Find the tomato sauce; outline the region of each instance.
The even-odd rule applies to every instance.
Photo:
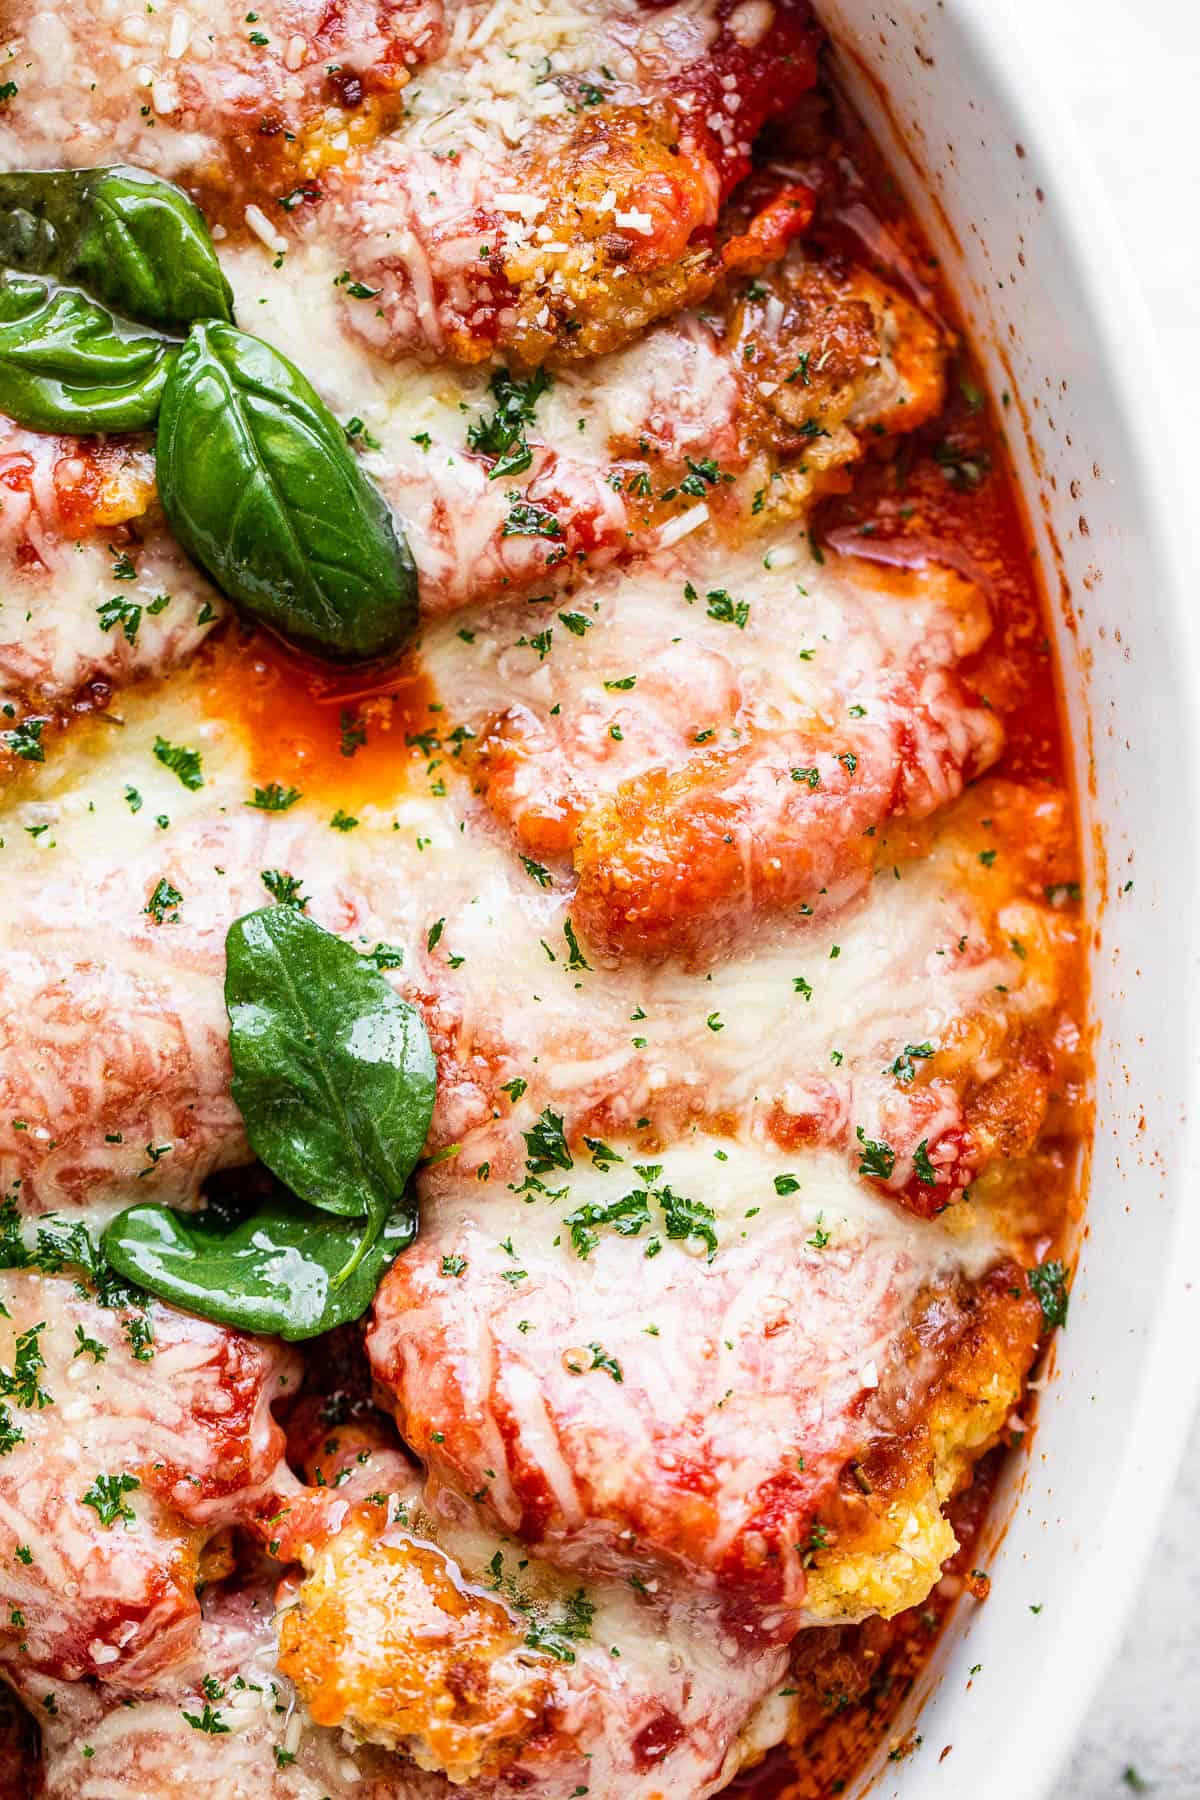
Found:
[[[429,760],[427,737],[443,717],[428,680],[411,657],[379,670],[341,669],[302,654],[269,634],[232,626],[202,651],[198,690],[207,713],[234,727],[244,745],[255,784],[295,787],[308,797],[352,811],[368,804],[385,806],[394,801]]]
[[[840,94],[827,95],[830,134],[821,144],[822,159],[815,179],[820,197],[812,237],[823,249],[843,251],[907,293],[941,320],[957,342],[945,407],[938,419],[916,432],[884,443],[854,471],[849,492],[831,497],[818,511],[813,533],[819,540],[881,561],[949,551],[952,564],[978,582],[989,602],[994,632],[983,650],[960,670],[1004,720],[1008,746],[995,774],[1019,780],[1050,780],[1069,785],[1058,686],[1047,628],[1041,573],[1010,464],[1004,428],[1012,398],[1006,391],[990,400],[975,365],[952,293],[948,291],[938,263],[875,148]],[[812,123],[800,125],[811,149]]]
[[[910,1696],[957,1604],[970,1605],[987,1597],[987,1575],[974,1566],[982,1530],[1005,1452],[991,1452],[977,1466],[972,1485],[948,1504],[947,1511],[960,1547],[924,1604],[887,1621],[872,1619],[860,1627],[823,1629],[802,1634],[794,1650],[792,1682],[800,1699],[802,1750],[783,1747],[770,1753],[761,1766],[737,1778],[725,1792],[738,1800],[828,1800],[845,1792],[867,1759],[886,1744],[888,1760],[898,1762],[924,1748],[919,1721],[910,1731],[897,1731],[897,1716]]]
[[[884,440],[820,503],[812,520],[813,540],[826,555],[852,555],[899,568],[941,562],[976,581],[988,601],[994,629],[984,647],[960,666],[962,676],[1003,721],[1007,746],[988,776],[1072,794],[1072,780],[1043,580],[1004,439],[1010,395],[989,398],[935,257],[903,203],[898,187],[842,95],[821,89],[776,136],[774,147],[789,176],[798,175],[819,197],[809,241],[864,264],[938,317],[956,342],[945,406],[937,419],[905,437]],[[911,1730],[900,1731],[898,1719],[956,1606],[986,1603],[989,1582],[974,1560],[1005,1451],[999,1448],[978,1463],[971,1483],[946,1509],[961,1546],[924,1605],[891,1619],[802,1632],[794,1644],[790,1680],[799,1701],[799,1717],[789,1742],[735,1780],[727,1792],[741,1800],[828,1800],[847,1791],[882,1746],[894,1762],[922,1749],[919,1715]],[[1087,1126],[1086,1048],[1080,1048],[1078,1080],[1068,1080],[1037,1152],[1038,1214],[1057,1253],[1077,1208],[1079,1151]],[[1087,1016],[1082,947],[1064,1010],[1075,1021]],[[1058,862],[1077,874],[1078,821],[1072,805]]]

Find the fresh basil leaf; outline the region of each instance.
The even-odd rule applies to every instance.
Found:
[[[417,578],[408,548],[380,494],[363,472],[340,426],[296,366],[266,344],[219,322],[194,326],[167,383],[159,424],[157,484],[168,519],[181,544],[227,595],[256,620],[322,656],[355,662],[398,651],[409,641],[417,620]]]
[[[54,289],[43,281],[18,275],[7,277],[0,286],[0,408],[22,425],[38,430],[89,433],[139,430],[153,425],[171,365],[178,351],[161,338],[124,332],[110,313],[73,289]]]
[[[279,1189],[246,1216],[231,1222],[227,1216],[181,1215],[159,1204],[137,1204],[113,1218],[103,1235],[103,1253],[118,1273],[163,1300],[217,1322],[294,1341],[308,1338],[359,1318],[371,1302],[386,1267],[415,1238],[416,1204],[404,1198],[391,1211],[380,1233],[356,1262],[359,1244],[368,1228],[363,1220],[336,1220]],[[350,1263],[353,1272],[341,1278]]]
[[[229,1046],[233,1069],[232,1091],[256,1154],[298,1197],[328,1212],[382,1223],[399,1200],[426,1138],[435,1096],[436,1064],[422,1019],[370,962],[290,906],[264,908],[235,921],[227,934],[225,997],[230,1020]]]
[[[0,264],[82,286],[97,299],[131,319],[182,333],[198,318],[232,319],[232,292],[220,268],[202,213],[183,190],[146,172],[123,165],[76,170],[0,173]]]

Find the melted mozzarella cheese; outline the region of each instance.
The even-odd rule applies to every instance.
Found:
[[[828,1501],[831,1476],[874,1437],[873,1399],[918,1295],[985,1271],[998,1248],[987,1224],[928,1225],[873,1192],[828,1151],[783,1155],[695,1132],[646,1160],[621,1139],[503,1190],[446,1176],[431,1185],[421,1242],[394,1267],[378,1297],[369,1350],[378,1381],[394,1391],[403,1430],[440,1476],[478,1499],[499,1525],[587,1572],[680,1565],[784,1618],[803,1609],[805,1578],[796,1550],[809,1518]]]
[[[870,1127],[895,1082],[886,1072],[906,1043],[937,1042],[981,1005],[1021,1015],[1045,1007],[1043,959],[998,947],[993,913],[958,882],[956,849],[874,882],[864,902],[833,919],[802,924],[696,978],[671,963],[623,970],[572,967],[565,893],[541,887],[488,828],[458,777],[447,801],[400,793],[393,808],[366,807],[353,834],[332,832],[326,815],[303,801],[282,816],[249,807],[252,784],[238,734],[198,708],[196,692],[180,681],[169,692],[128,699],[120,726],[105,722],[63,749],[5,820],[0,925],[8,946],[0,1124],[9,1165],[49,1207],[139,1176],[151,1194],[184,1200],[211,1169],[245,1157],[244,1137],[229,1098],[222,983],[224,933],[234,917],[270,900],[261,872],[281,868],[301,878],[312,916],[366,950],[383,940],[404,950],[400,984],[424,999],[445,1052],[437,1141],[470,1139],[463,1158],[512,1166],[522,1124],[550,1100],[575,1119],[626,1132],[647,1113],[671,1133],[693,1116],[728,1114],[749,1131],[776,1105]],[[157,740],[198,750],[204,786],[190,791],[153,754]],[[493,1117],[499,1086],[517,1076],[530,1084],[518,1114]],[[159,926],[146,911],[160,880],[181,896]],[[146,1142],[175,1146],[146,1176]],[[104,919],[103,957],[95,944],[95,919]]]
[[[226,615],[225,603],[177,548],[152,501],[153,477],[150,459],[142,454],[134,474],[134,496],[116,517],[137,516],[137,536],[129,541],[101,521],[77,530],[62,510],[74,474],[85,470],[72,441],[8,427],[0,438],[0,469],[17,479],[7,483],[0,519],[0,566],[5,570],[0,609],[0,707],[12,708],[4,717],[70,702],[85,684],[98,678],[119,685],[186,661],[215,624]]]
[[[139,9],[120,0],[82,0],[66,9],[37,0],[16,0],[5,16],[7,58],[18,70],[26,95],[37,93],[37,105],[6,109],[0,123],[0,156],[7,167],[87,166],[126,161],[187,184],[214,177],[231,137],[241,132],[246,116],[278,109],[299,121],[319,109],[332,54],[352,52],[356,68],[379,66],[386,79],[395,81],[389,55],[399,47],[402,61],[415,63],[441,45],[441,0],[395,8],[350,0],[333,14],[317,0],[265,0],[253,18],[220,0],[178,0],[172,5]],[[335,113],[335,131],[349,128]],[[332,151],[349,149],[350,135]]]
[[[89,1674],[133,1688],[188,1652],[199,1617],[193,1590],[199,1552],[205,1540],[231,1520],[248,1518],[279,1465],[283,1439],[269,1409],[296,1386],[301,1371],[295,1354],[166,1309],[105,1309],[77,1293],[71,1280],[11,1274],[4,1278],[5,1310],[0,1320],[0,1363],[10,1368],[31,1357],[37,1384],[10,1402],[10,1424],[21,1436],[0,1460],[0,1656],[8,1667],[37,1669],[59,1680],[76,1681]],[[143,1328],[140,1336],[129,1335],[131,1319]]]

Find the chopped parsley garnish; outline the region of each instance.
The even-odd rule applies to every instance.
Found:
[[[0,732],[0,741],[10,753],[23,760],[40,763],[45,761],[44,748],[41,741],[44,726],[50,721],[45,717],[30,717],[11,728]]]
[[[107,1359],[107,1346],[86,1334],[82,1326],[78,1324],[75,1329],[76,1346],[71,1360],[83,1354],[88,1354],[96,1365]]]
[[[552,376],[540,367],[525,381],[515,380],[506,369],[495,370],[490,383],[490,390],[496,405],[494,411],[468,427],[468,443],[473,450],[497,459],[489,474],[489,480],[522,472],[530,466],[531,454],[525,435],[526,428],[533,420],[537,403],[552,385]],[[555,530],[544,535],[559,535]],[[509,495],[510,503],[517,496]]]
[[[527,1162],[530,1172],[536,1176],[556,1168],[569,1171],[575,1165],[565,1139],[562,1116],[554,1113],[547,1105],[531,1129],[523,1134],[527,1149]]]
[[[934,449],[934,458],[946,480],[953,486],[964,491],[974,490],[981,486],[991,470],[991,460],[986,450],[982,449],[971,451],[949,442],[945,441]]]
[[[342,757],[350,758],[367,743],[367,730],[359,715],[351,708],[342,708],[339,723],[340,741],[339,747]]]
[[[179,922],[178,908],[185,896],[165,877],[160,877],[143,911],[158,927],[166,922],[175,923]]]
[[[859,1174],[886,1180],[891,1177],[896,1159],[895,1152],[886,1142],[866,1139],[864,1127],[860,1126],[855,1129],[860,1150]]]
[[[564,1222],[570,1231],[572,1246],[581,1259],[586,1259],[599,1242],[599,1229],[605,1227],[612,1228],[619,1236],[637,1236],[650,1222],[647,1191],[636,1190],[607,1205],[596,1202],[586,1202],[566,1216]]]
[[[1045,1262],[1027,1271],[1029,1286],[1040,1305],[1046,1331],[1066,1325],[1069,1307],[1068,1272],[1062,1260],[1054,1259]]]
[[[923,1139],[917,1146],[913,1155],[914,1171],[922,1185],[937,1186],[937,1174],[929,1158],[928,1151],[928,1141]]]
[[[815,1554],[828,1545],[830,1538],[830,1533],[824,1525],[818,1522],[812,1522],[807,1538],[796,1547],[806,1567],[810,1565]]]
[[[540,1651],[563,1663],[574,1663],[575,1655],[572,1644],[589,1638],[595,1609],[582,1588],[563,1601],[557,1614],[551,1614],[522,1591],[515,1579],[505,1573],[503,1551],[496,1550],[488,1565],[489,1585],[492,1591],[503,1591],[509,1602],[530,1621],[526,1644],[529,1648]],[[527,1565],[522,1561],[518,1566],[523,1569]]]
[[[119,624],[128,643],[132,646],[136,642],[143,609],[141,605],[120,595],[114,595],[96,608],[100,628],[107,633]]]
[[[127,1339],[131,1356],[138,1362],[150,1362],[154,1355],[154,1333],[153,1322],[147,1314],[134,1314],[122,1321],[122,1329]]]
[[[639,1236],[652,1222],[651,1204],[659,1209],[666,1238],[672,1241],[686,1241],[696,1237],[706,1245],[710,1262],[718,1249],[714,1211],[701,1202],[679,1194],[666,1183],[659,1183],[662,1165],[635,1165],[635,1171],[644,1184],[611,1203],[587,1202],[568,1215],[564,1221],[570,1230],[572,1246],[584,1260],[598,1244],[600,1228],[610,1228],[623,1237]],[[586,1140],[598,1167],[606,1167],[609,1160],[620,1161],[603,1143]],[[661,1252],[661,1241],[652,1235],[647,1242],[645,1253],[650,1258]]]
[[[623,1383],[623,1372],[619,1361],[608,1353],[601,1344],[594,1342],[586,1346],[592,1357],[591,1364],[578,1363],[569,1353],[565,1363],[572,1373],[579,1374],[600,1370],[608,1374],[618,1384]]]
[[[579,945],[571,920],[568,918],[564,923],[563,929],[569,951],[568,970],[591,971],[592,966],[586,959]]]
[[[310,181],[302,184],[287,194],[277,197],[277,203],[289,214],[305,202],[314,202],[320,198],[321,190],[317,184]]]
[[[0,1268],[35,1269],[41,1274],[55,1275],[67,1267],[77,1268],[90,1286],[77,1281],[77,1291],[83,1299],[93,1295],[99,1305],[113,1310],[145,1305],[145,1296],[116,1275],[83,1224],[77,1220],[65,1225],[51,1215],[38,1224],[34,1245],[27,1245],[22,1235],[21,1220],[14,1201],[10,1199],[0,1204]]]
[[[679,491],[692,497],[703,498],[708,488],[717,485],[720,479],[720,470],[718,465],[710,456],[697,461],[686,455],[685,459],[689,472],[679,483]]]
[[[210,1735],[227,1734],[231,1729],[222,1719],[220,1713],[212,1707],[211,1703],[206,1698],[201,1715],[182,1711],[182,1717],[193,1728]]]
[[[1064,882],[1045,887],[1043,891],[1045,899],[1051,906],[1058,907],[1068,903],[1078,903],[1081,899],[1081,885],[1076,882]]]
[[[303,895],[301,891],[303,878],[298,878],[283,870],[273,869],[259,871],[262,882],[277,904],[291,906],[301,911],[305,910],[308,904],[308,897]]]
[[[19,1334],[14,1345],[14,1362],[12,1372],[0,1365],[0,1397],[13,1400],[22,1408],[40,1410],[53,1403],[51,1395],[40,1386],[38,1377],[46,1365],[39,1343],[40,1334],[46,1329],[45,1320]]]
[[[145,1153],[148,1159],[147,1166],[138,1172],[138,1179],[142,1178],[149,1174],[157,1165],[174,1148],[171,1143],[156,1145],[148,1142],[145,1146]]]
[[[568,1598],[558,1616],[545,1620],[531,1619],[525,1642],[526,1647],[542,1652],[565,1664],[575,1663],[575,1651],[570,1647],[572,1643],[590,1638],[595,1608],[581,1587],[576,1593]]]
[[[583,1140],[585,1145],[591,1153],[594,1166],[602,1172],[608,1172],[612,1165],[623,1163],[625,1159],[602,1140],[585,1135]]]
[[[811,358],[811,351],[805,350],[799,354],[795,368],[785,379],[785,386],[798,383],[802,386],[807,387],[811,385],[809,369]]]
[[[360,281],[353,277],[349,270],[344,270],[337,276],[333,278],[333,285],[343,287],[347,294],[354,298],[363,299],[375,298],[382,292],[381,288],[370,288]]]
[[[553,632],[552,627],[548,627],[530,637],[523,635],[517,640],[519,646],[534,648],[538,656],[539,662],[544,661],[552,646]]]
[[[200,754],[190,747],[173,745],[160,736],[156,736],[153,752],[156,759],[175,774],[184,786],[190,790],[197,790],[204,786]]]
[[[358,416],[352,416],[343,427],[347,440],[353,443],[362,443],[368,450],[379,451],[382,447],[380,440],[373,435]],[[424,447],[428,447],[430,441],[426,433]],[[417,443],[421,440],[414,438]]]
[[[915,1059],[930,1059],[935,1053],[934,1046],[928,1042],[916,1045],[910,1044],[906,1045],[902,1053],[896,1057],[891,1067],[891,1074],[899,1081],[907,1085],[913,1082],[915,1075]]]
[[[542,888],[549,888],[552,884],[552,876],[550,871],[542,864],[529,857],[522,855],[520,860],[527,874]]]
[[[524,498],[518,491],[511,491],[507,496],[509,503],[509,510],[502,527],[501,537],[520,536],[542,536],[550,538],[562,537],[562,527],[558,519],[552,511]]]
[[[725,589],[707,591],[707,616],[717,621],[734,624],[738,629],[744,629],[748,621],[750,609],[746,601],[735,601]]]
[[[280,783],[273,781],[262,787],[255,787],[252,797],[246,804],[257,809],[269,812],[282,812],[287,810],[303,797],[301,791],[294,787],[284,788]]]
[[[131,1523],[136,1515],[123,1496],[140,1488],[139,1478],[124,1472],[115,1475],[99,1474],[81,1498],[82,1503],[94,1509],[102,1526],[109,1528],[119,1519]]]

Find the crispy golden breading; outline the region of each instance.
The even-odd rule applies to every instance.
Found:
[[[688,247],[694,233],[715,223],[720,188],[716,171],[704,157],[680,154],[680,124],[669,106],[647,119],[646,108],[598,108],[546,167],[538,184],[553,197],[543,218],[551,241],[526,245],[506,260],[504,273],[518,293],[517,316],[509,344],[514,353],[530,364],[595,355],[629,340],[653,320],[706,296],[717,274],[710,249],[704,245]],[[633,236],[614,227],[616,216],[645,219],[645,236]]]
[[[850,1464],[841,1509],[826,1531],[828,1542],[813,1553],[806,1600],[808,1614],[821,1622],[852,1622],[876,1613],[886,1619],[925,1600],[958,1542],[942,1507],[968,1482],[977,1459],[1001,1440],[1035,1354],[1042,1325],[1040,1309],[1015,1265],[999,1265],[978,1289],[963,1294],[952,1308],[941,1295],[931,1294],[914,1323],[894,1347],[880,1395],[895,1408],[896,1436],[879,1439],[861,1462]],[[933,1383],[917,1398],[923,1372]]]
[[[293,1680],[317,1724],[349,1727],[356,1735],[409,1755],[421,1768],[443,1771],[457,1782],[473,1778],[512,1754],[539,1726],[547,1694],[546,1662],[524,1648],[525,1631],[500,1601],[464,1585],[453,1564],[440,1551],[385,1523],[387,1510],[367,1505],[317,1553],[312,1568],[280,1622],[279,1669]]]

